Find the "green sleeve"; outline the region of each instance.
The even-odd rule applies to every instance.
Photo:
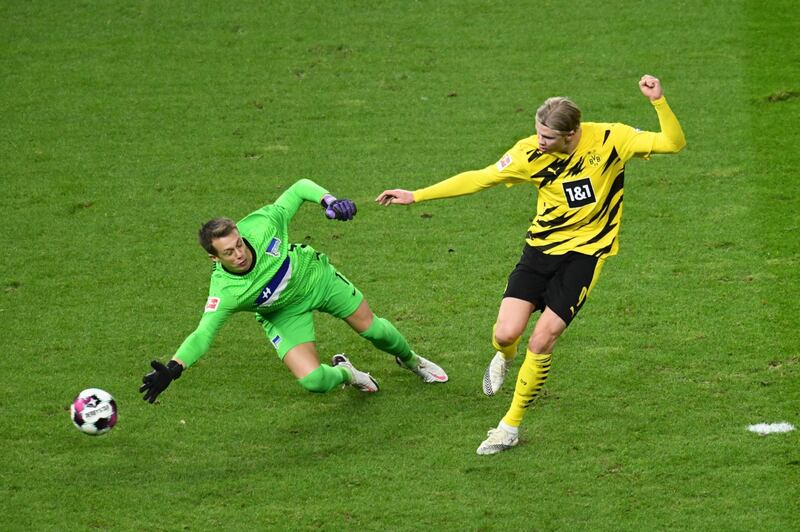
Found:
[[[178,349],[173,358],[178,359],[188,368],[192,365],[208,351],[214,338],[219,330],[227,319],[231,312],[221,309],[214,312],[205,312],[198,326],[184,341]]]
[[[280,195],[274,204],[286,210],[288,214],[288,218],[292,218],[304,201],[313,202],[319,204],[322,198],[328,191],[314,182],[308,179],[301,179],[296,182]]]

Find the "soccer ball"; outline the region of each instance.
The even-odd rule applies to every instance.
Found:
[[[118,416],[116,403],[113,397],[106,391],[96,388],[90,388],[84,390],[77,395],[70,406],[71,419],[75,426],[84,433],[91,435],[98,435],[103,434],[111,430],[117,422]]]

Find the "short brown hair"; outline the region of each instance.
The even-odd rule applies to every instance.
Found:
[[[536,121],[540,124],[549,128],[561,134],[566,135],[576,131],[580,125],[581,112],[574,102],[565,97],[551,97],[544,102],[538,109],[536,113]]]
[[[201,246],[209,253],[216,256],[217,252],[213,245],[213,239],[227,236],[237,229],[234,221],[228,218],[220,217],[211,220],[202,225],[198,233],[198,239]]]

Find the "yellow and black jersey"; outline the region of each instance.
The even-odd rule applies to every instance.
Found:
[[[414,192],[415,202],[470,194],[501,183],[511,185],[529,182],[538,188],[537,211],[526,237],[528,244],[548,254],[558,255],[573,251],[598,257],[614,255],[618,249],[618,236],[623,204],[624,167],[627,161],[636,156],[647,158],[652,153],[675,153],[685,145],[683,133],[665,98],[652,102],[657,111],[662,131],[658,133],[641,131],[621,123],[582,123],[580,141],[571,154],[545,153],[538,150],[538,140],[536,135],[520,140],[494,164],[483,169],[461,173],[437,184]]]

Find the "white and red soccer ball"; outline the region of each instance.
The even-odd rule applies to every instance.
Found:
[[[83,432],[90,435],[98,435],[103,434],[111,430],[117,422],[118,416],[117,405],[112,395],[105,391],[97,388],[90,388],[84,390],[77,395],[73,401],[70,408],[71,418],[76,427]]]

